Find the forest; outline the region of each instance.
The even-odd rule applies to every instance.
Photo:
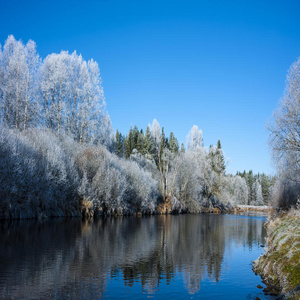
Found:
[[[37,52],[35,42],[30,40],[25,44],[9,35],[0,52],[0,219],[19,218],[39,218],[55,216],[87,216],[172,213],[228,212],[237,204],[266,205],[275,189],[278,196],[285,186],[289,187],[292,183],[288,179],[290,174],[281,174],[279,179],[263,174],[255,174],[251,171],[234,175],[226,173],[227,160],[222,149],[220,140],[214,145],[204,146],[202,131],[195,124],[187,135],[186,144],[179,144],[173,132],[166,136],[164,130],[156,119],[143,130],[135,126],[131,127],[127,135],[114,131],[106,107],[98,63],[93,60],[86,61],[75,52],[62,51],[58,54],[53,53],[42,59]],[[293,166],[295,161],[288,161]]]

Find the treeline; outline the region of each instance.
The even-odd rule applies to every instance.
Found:
[[[63,51],[59,54],[50,54],[43,61],[37,53],[35,43],[30,41],[25,45],[10,35],[0,52],[0,218],[15,218],[76,215],[114,215],[138,213],[147,214],[156,213],[177,212],[228,211],[236,204],[248,204],[263,205],[261,183],[258,179],[252,185],[242,176],[226,175],[226,162],[220,141],[208,148],[204,147],[202,132],[195,124],[187,136],[186,147],[178,142],[173,132],[166,138],[164,130],[156,120],[143,131],[134,126],[125,137],[118,131],[113,135],[109,116],[105,109],[105,103],[98,64],[92,60],[87,62],[79,55]]]
[[[183,143],[181,144],[181,148],[180,150],[178,141],[173,132],[170,132],[169,138],[165,136],[164,129],[163,126],[160,133],[160,126],[156,119],[154,119],[152,126],[148,125],[144,134],[143,129],[139,130],[137,126],[135,126],[129,130],[127,136],[125,136],[117,130],[113,141],[114,152],[120,157],[124,157],[128,159],[132,153],[135,148],[139,153],[145,155],[149,155],[156,158],[158,157],[157,148],[157,144],[163,143],[161,148],[167,148],[173,153],[177,154],[179,150],[182,152],[185,152],[185,148]]]
[[[253,171],[245,172],[237,172],[236,176],[225,175],[226,167],[225,159],[219,139],[216,146],[211,145],[208,150],[203,145],[202,132],[195,125],[187,137],[187,151],[198,150],[202,149],[203,155],[199,160],[203,160],[202,164],[205,165],[205,161],[208,161],[208,167],[218,179],[211,179],[212,183],[207,184],[207,186],[213,186],[213,190],[212,194],[206,193],[210,188],[205,187],[202,193],[205,198],[209,198],[213,195],[219,199],[221,192],[225,192],[230,185],[233,190],[229,191],[229,195],[222,194],[223,199],[232,197],[231,204],[258,205],[267,205],[270,197],[270,189],[274,183],[274,178],[265,174],[253,174]],[[186,155],[186,149],[182,142],[180,147],[177,139],[171,130],[169,137],[166,137],[164,127],[161,128],[157,120],[155,118],[152,124],[148,125],[145,131],[135,126],[131,127],[127,135],[124,135],[117,130],[113,139],[113,151],[120,157],[133,160],[138,156],[142,156],[153,160],[161,174],[161,178],[164,178],[164,169],[172,170],[172,166],[163,168],[162,165],[164,151],[169,153],[167,161],[179,160]],[[210,172],[198,169],[197,173]],[[172,162],[173,166],[177,163]]]
[[[246,204],[251,205],[267,205],[271,198],[271,187],[274,185],[276,178],[275,176],[266,175],[265,173],[259,174],[261,173],[255,174],[254,174],[252,170],[248,171],[248,172],[244,171],[243,173],[239,172],[238,171],[236,175],[237,175],[245,179],[247,185],[248,191],[248,200]]]

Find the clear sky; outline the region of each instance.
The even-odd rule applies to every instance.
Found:
[[[284,91],[286,73],[290,66],[300,55],[300,0],[254,0],[248,1],[216,0],[196,1],[156,0],[122,1],[118,0],[82,1],[0,0],[0,44],[4,43],[10,33],[25,43],[30,39],[34,40],[37,44],[39,54],[44,58],[49,54],[63,50],[80,53],[87,60],[93,58],[99,64],[107,107],[114,128],[126,134],[132,124],[144,129],[155,117],[168,135],[172,130],[180,142],[185,142],[186,135],[194,124],[203,130],[204,142],[206,146],[217,143],[220,138],[225,155],[229,158],[228,172],[242,171],[251,169],[255,172],[274,173],[267,144],[267,135],[266,126]]]

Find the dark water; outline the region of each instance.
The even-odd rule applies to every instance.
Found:
[[[180,215],[178,216],[156,216],[143,218],[127,217],[85,222],[78,219],[55,219],[43,221],[17,221],[9,223],[0,223],[0,299],[73,299],[128,298],[132,299],[147,298],[162,299],[171,297],[175,299],[252,299],[258,298],[271,300],[256,285],[262,285],[261,279],[252,272],[251,261],[257,258],[263,251],[262,246],[266,233],[263,225],[267,217],[259,216],[214,215]]]

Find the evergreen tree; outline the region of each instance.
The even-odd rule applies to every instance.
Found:
[[[154,148],[155,150],[154,144],[153,137],[152,137],[149,125],[148,125],[145,133],[143,147],[143,153],[144,155],[148,154],[152,156],[154,155]]]
[[[254,187],[259,189],[257,183],[256,185],[256,181],[261,187],[261,191],[263,199],[263,202],[266,206],[268,203],[270,191],[270,187],[274,185],[273,178],[269,176],[264,173],[260,174],[259,173],[254,175],[252,170],[246,172],[244,169],[243,173],[237,171],[237,175],[243,178],[245,178],[247,184],[248,192],[248,200],[247,204],[254,203],[256,203],[258,198],[257,193],[260,194],[254,188]],[[259,202],[261,202],[260,199]]]
[[[170,146],[168,138],[166,136],[165,141],[165,148],[170,149]]]
[[[254,179],[253,172],[254,171],[250,170],[247,175],[247,178],[246,179],[249,192],[248,195],[248,205],[250,205],[250,203],[254,201],[254,194],[253,187]]]
[[[138,134],[136,146],[136,148],[140,154],[141,153],[143,152],[144,136],[142,128],[141,130]]]
[[[122,135],[117,129],[116,134],[115,141],[116,139],[115,151],[116,155],[120,156],[118,157],[123,157],[124,153],[124,140]]]
[[[130,128],[129,132],[125,140],[125,158],[129,158],[132,152],[133,148],[133,135],[132,128]]]
[[[268,203],[269,195],[269,191],[272,184],[270,179],[267,175],[263,173],[261,176],[260,183],[261,183],[262,195],[264,200],[264,204],[266,204]]]
[[[184,143],[181,143],[180,153],[181,151],[181,153],[185,153],[186,150],[185,149]]]
[[[179,148],[178,141],[173,132],[170,132],[169,143],[169,147],[170,151],[176,154],[178,153]]]
[[[219,139],[216,147],[211,145],[210,144],[209,153],[209,157],[211,166],[213,170],[214,171],[219,175],[223,174],[224,175],[226,170],[225,161],[223,153],[221,146],[220,140]]]
[[[135,125],[132,131],[132,145],[133,149],[136,149],[137,147],[137,139],[138,141],[139,132],[138,127]]]
[[[226,168],[225,161],[222,149],[220,140],[218,140],[217,145],[217,153],[216,153],[218,161],[218,171],[216,172],[220,173],[225,174]]]

